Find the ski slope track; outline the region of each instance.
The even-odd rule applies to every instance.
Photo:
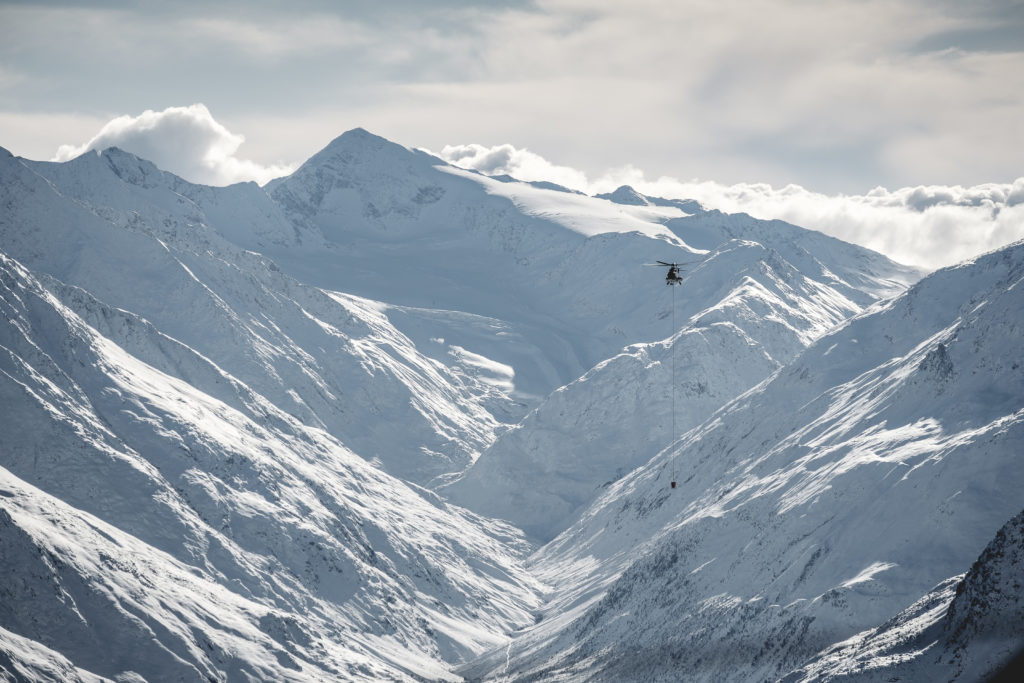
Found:
[[[291,175],[267,184],[195,185],[115,148],[58,164],[23,160],[0,150],[0,603],[0,679],[20,681],[459,680],[809,680],[955,677],[973,681],[998,671],[1020,650],[1021,465],[1023,244],[926,276],[875,253],[787,223],[719,213],[688,200],[645,197],[628,187],[594,198],[553,185],[480,175],[357,129],[338,137]],[[682,287],[666,287],[654,260],[685,263]]]

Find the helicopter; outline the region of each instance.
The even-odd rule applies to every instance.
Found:
[[[668,268],[665,281],[668,286],[683,284],[683,278],[680,274],[680,268],[694,263],[683,263],[667,262],[658,260],[654,263],[647,263],[642,265],[653,267],[664,267]],[[675,354],[670,352],[672,373],[671,385],[672,389],[672,430],[669,434],[676,435],[675,421],[675,393],[676,389],[675,374]],[[675,315],[675,289],[672,289],[672,303],[671,307],[672,323],[672,333],[676,334]],[[671,489],[677,489],[677,484],[675,473],[675,460],[673,460],[673,468],[669,484]]]
[[[645,265],[659,267],[667,267],[668,269],[666,276],[666,285],[671,286],[681,284],[683,280],[679,273],[679,268],[688,264],[666,262],[658,260],[656,263],[648,264],[643,264]]]

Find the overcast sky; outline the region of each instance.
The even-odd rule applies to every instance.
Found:
[[[411,147],[423,147],[485,170],[515,171],[595,191],[625,179],[644,190],[689,192],[733,210],[764,211],[873,246],[903,260],[933,267],[1022,236],[1024,117],[1024,0],[534,0],[450,0],[238,2],[0,2],[0,146],[32,159],[62,159],[89,147],[114,142],[196,181],[221,183],[286,173],[346,130],[359,126]]]

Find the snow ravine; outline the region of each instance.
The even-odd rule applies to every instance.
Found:
[[[1022,480],[1024,244],[927,276],[866,250],[790,224],[721,213],[687,200],[646,197],[627,187],[595,198],[545,184],[482,176],[357,129],[338,137],[286,179],[218,188],[191,184],[116,148],[57,164],[0,157],[0,570],[0,678],[20,681],[459,680],[672,681],[818,680],[838,676],[931,678],[945,667],[967,681],[996,672],[1024,645],[1019,629]],[[685,263],[682,287],[666,288],[657,260]]]

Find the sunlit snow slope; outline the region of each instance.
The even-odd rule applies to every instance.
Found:
[[[82,288],[106,304],[137,313],[165,334],[193,349],[279,408],[308,424],[324,428],[367,459],[378,459],[390,473],[424,483],[435,475],[462,469],[491,441],[497,423],[488,410],[502,411],[511,402],[474,368],[453,360],[441,363],[421,353],[412,341],[393,326],[375,304],[352,297],[333,296],[283,275],[274,263],[253,252],[245,251],[224,238],[253,225],[253,235],[285,234],[292,230],[271,200],[254,184],[213,189],[189,184],[125,153],[110,149],[102,155],[90,153],[65,164],[26,162],[9,157],[0,160],[0,191],[8,208],[0,221],[0,242],[5,253],[33,270]],[[404,428],[395,431],[388,422],[399,419]]]
[[[681,287],[647,286],[649,300],[658,304],[655,316],[665,340],[631,345],[552,394],[511,431],[504,432],[460,479],[442,490],[454,500],[479,512],[511,521],[536,538],[546,542],[566,528],[576,514],[608,485],[647,461],[679,435],[706,419],[713,411],[770,375],[820,336],[882,295],[902,290],[911,273],[869,252],[788,224],[696,210],[693,216],[668,222],[683,240],[703,243],[710,250],[691,256]],[[632,201],[650,201],[633,192]]]
[[[921,275],[867,250],[790,225],[706,212],[692,202],[622,203],[456,169],[423,152],[412,151],[359,129],[343,134],[290,176],[268,184],[268,192],[297,227],[297,236],[286,245],[253,238],[251,247],[271,256],[291,274],[313,284],[420,309],[446,309],[498,319],[504,327],[498,339],[469,349],[515,369],[514,386],[529,405],[633,343],[657,341],[671,334],[665,319],[668,309],[658,271],[641,266],[656,260],[698,262],[734,241],[755,241],[772,250],[777,240],[782,259],[798,264],[802,277],[811,278],[861,306],[883,293],[896,293]],[[754,266],[756,256],[743,263],[724,264],[702,283],[707,288],[680,302],[681,320],[717,302],[741,283],[741,268]],[[816,323],[831,324],[839,314],[834,309]],[[517,344],[503,343],[513,335]]]
[[[1024,590],[1024,515],[1023,511],[1002,527],[965,575],[949,578],[902,612],[878,627],[861,633],[825,651],[785,679],[787,683],[818,681],[988,681],[1001,674],[1005,681],[1018,680],[1024,664]]]
[[[0,607],[3,648],[19,677],[37,669],[44,681],[63,671],[114,677],[133,670],[149,680],[178,679],[450,678],[450,665],[504,640],[507,629],[531,621],[537,585],[519,565],[527,547],[516,529],[476,517],[382,471],[387,468],[414,482],[463,467],[498,425],[489,412],[512,404],[492,379],[501,373],[467,355],[444,364],[419,352],[373,302],[308,287],[284,275],[268,259],[237,247],[224,237],[254,215],[264,216],[262,235],[291,230],[267,196],[253,184],[220,189],[189,185],[134,157],[112,150],[64,164],[42,164],[0,157],[3,320],[0,331],[0,448],[3,568]]]
[[[529,620],[535,584],[518,563],[525,548],[514,530],[478,519],[374,468],[320,428],[301,424],[207,359],[132,314],[103,305],[80,290],[50,280],[46,288],[23,267],[5,257],[0,261],[5,321],[0,329],[0,433],[4,434],[0,490],[4,584],[0,591],[0,625],[18,635],[52,648],[81,668],[108,678],[130,669],[149,679],[218,677],[218,672],[268,679],[357,676],[444,675],[444,664],[499,641],[508,626]]]
[[[645,197],[626,187],[602,198],[466,171],[358,129],[338,137],[287,179],[219,188],[191,184],[115,148],[57,165],[0,155],[0,567],[0,675],[27,680],[453,680],[479,678],[645,680],[691,678],[713,680],[813,675],[823,657],[863,658],[843,649],[936,588],[966,572],[999,526],[1020,509],[1020,349],[1020,246],[930,277],[890,303],[922,274],[864,249],[786,223],[722,214],[691,202]],[[686,262],[683,286],[667,288],[655,260]]]
[[[972,564],[998,529],[1024,505],[1024,469],[1020,461],[1024,432],[1024,289],[1024,242],[968,263],[932,274],[894,301],[873,307],[822,338],[765,382],[723,407],[642,468],[613,484],[574,524],[532,559],[538,577],[561,580],[562,589],[551,592],[543,621],[520,634],[514,642],[464,670],[472,678],[487,672],[523,680],[762,680],[783,676],[824,648],[881,624]],[[676,490],[668,487],[673,471],[680,482]]]

